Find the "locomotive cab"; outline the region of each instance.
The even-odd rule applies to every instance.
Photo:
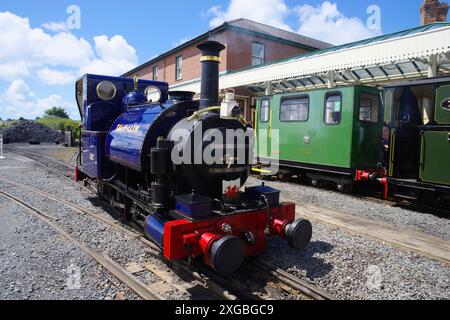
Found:
[[[384,92],[385,106],[385,122],[390,131],[388,176],[387,180],[390,186],[390,193],[396,197],[416,202],[423,200],[435,203],[444,203],[448,205],[450,198],[450,169],[448,165],[450,158],[450,109],[447,104],[450,99],[450,78],[442,78],[397,84],[386,88]]]

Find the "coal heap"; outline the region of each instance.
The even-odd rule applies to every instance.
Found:
[[[63,137],[63,134],[44,125],[33,121],[22,120],[17,123],[9,128],[5,129],[0,129],[0,134],[3,134],[3,139],[9,143],[28,143],[31,141],[48,142],[52,143],[62,141]]]

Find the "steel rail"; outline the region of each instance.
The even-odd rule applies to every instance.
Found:
[[[254,259],[249,259],[249,263],[253,266],[273,276],[278,280],[289,286],[291,288],[298,291],[312,299],[317,300],[335,300],[337,299],[320,288],[297,277],[291,274],[286,271],[276,267],[270,265],[260,260]]]
[[[137,232],[128,229],[117,223],[85,209],[64,199],[33,187],[0,178],[0,181],[38,194],[63,205],[71,209],[82,216],[87,215],[99,221],[104,223],[113,228],[124,233],[131,238],[139,241],[151,249],[156,254],[160,257],[162,257],[162,253],[161,248],[156,245]],[[192,270],[193,266],[189,266],[181,262],[172,262],[172,265],[185,272],[189,273],[197,280],[205,285],[205,287],[211,288],[214,293],[219,295],[228,300],[235,300],[238,298],[222,286],[225,285],[230,288],[244,298],[248,300],[255,299],[244,290],[243,289],[231,284],[230,282],[211,273],[207,273],[207,271],[201,267],[198,267],[199,270]]]
[[[61,235],[77,246],[82,251],[102,266],[128,287],[140,297],[145,300],[162,300],[163,298],[156,292],[149,289],[146,285],[136,278],[106,255],[107,254],[98,254],[86,247],[85,245],[74,238],[54,222],[58,219],[53,218],[49,215],[26,202],[5,191],[0,190],[0,195],[1,195],[29,210],[34,215],[42,221],[54,229],[57,233]]]

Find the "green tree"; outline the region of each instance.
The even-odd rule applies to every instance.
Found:
[[[46,111],[45,114],[48,116],[54,116],[60,118],[69,119],[69,116],[65,110],[65,109],[58,107],[52,107],[52,108]]]

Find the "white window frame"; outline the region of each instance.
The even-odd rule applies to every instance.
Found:
[[[159,69],[157,65],[154,65],[153,68],[153,81],[158,81],[158,70],[159,72],[158,68]]]
[[[260,65],[265,63],[265,45],[261,43],[257,42],[252,42],[251,65],[253,66]],[[254,51],[255,46],[260,46],[263,48],[262,53],[263,51],[262,56],[259,56],[255,55],[255,49]],[[258,59],[259,61],[255,63],[254,60],[254,59]]]
[[[181,80],[182,78],[182,74],[183,60],[183,56],[181,55],[176,57],[175,66],[175,79],[177,80]]]

